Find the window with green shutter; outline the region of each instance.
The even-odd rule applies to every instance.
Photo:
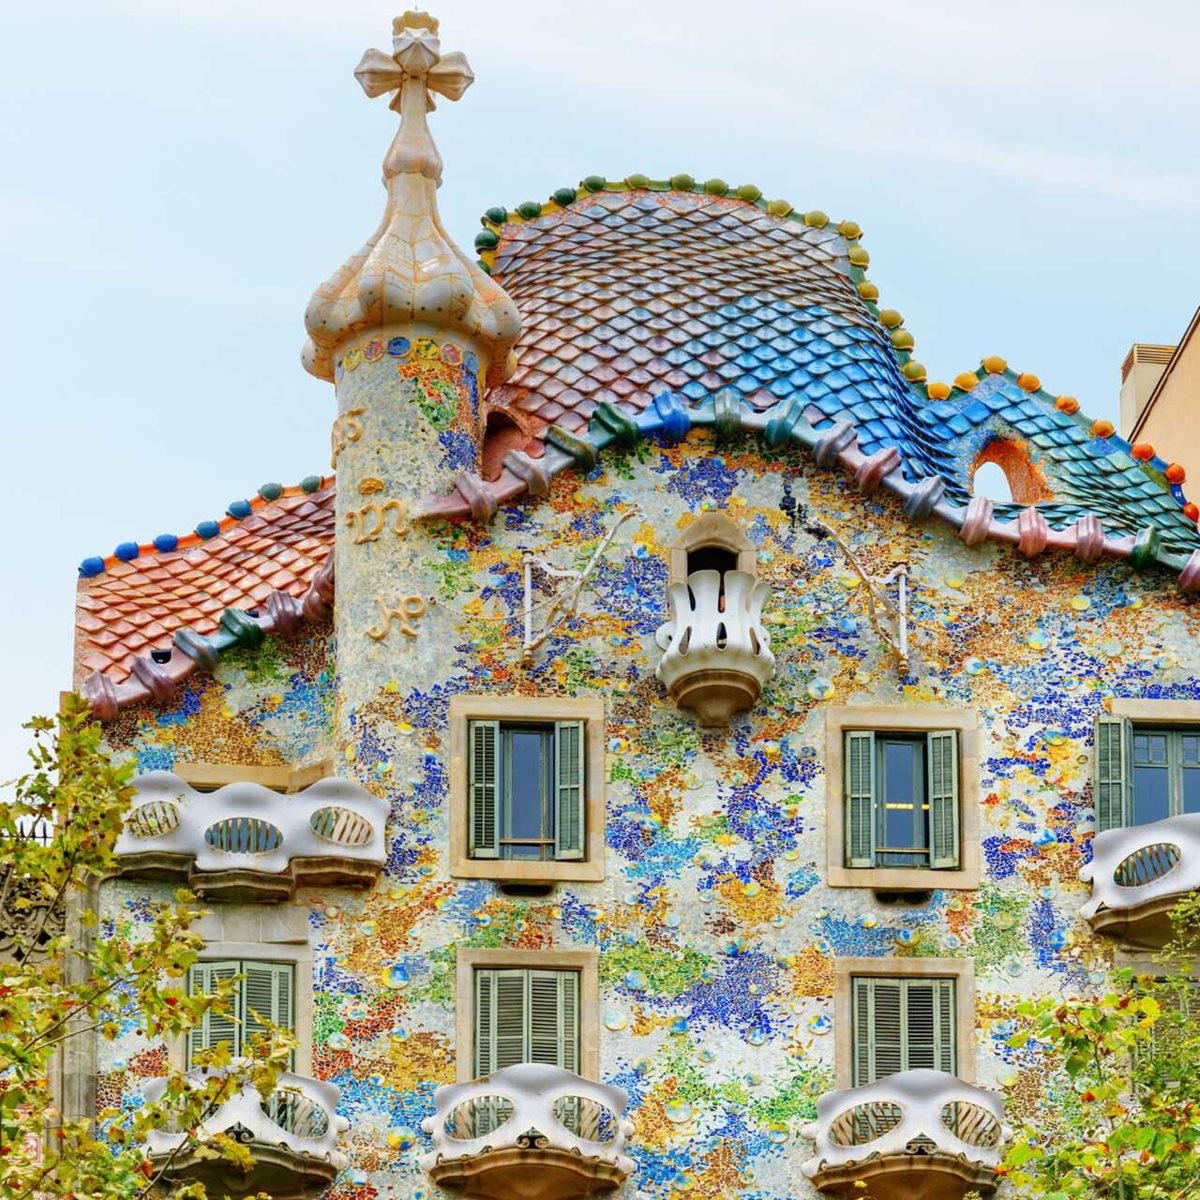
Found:
[[[471,720],[468,727],[468,821],[470,857],[536,861],[579,860],[585,858],[586,834],[585,722],[577,720],[549,722],[508,722],[492,720]]]
[[[526,1062],[550,1064],[577,1073],[579,1068],[579,971],[570,970],[549,970],[514,968],[492,968],[475,970],[475,1077],[482,1078],[508,1066]]]
[[[228,1043],[234,1056],[248,1052],[251,1037],[266,1030],[267,1023],[289,1031],[294,1030],[295,992],[295,972],[293,964],[230,960],[198,962],[189,968],[188,989],[191,994],[214,991],[219,981],[237,978],[233,1002],[227,1014],[210,1010],[188,1036],[188,1066],[200,1051],[214,1048],[222,1043]]]
[[[845,733],[845,865],[856,868],[958,869],[960,860],[961,798],[957,731],[940,730],[917,734],[856,730]]]
[[[1200,726],[1179,726],[1147,725],[1105,715],[1097,721],[1095,733],[1095,767],[1094,794],[1097,831],[1155,822],[1173,816],[1200,811]]]
[[[920,1068],[939,1070],[952,1074],[956,1072],[956,980],[949,978],[918,979],[917,978],[852,977],[852,1084],[857,1087],[895,1073]]]

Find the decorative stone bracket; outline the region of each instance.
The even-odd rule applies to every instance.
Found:
[[[814,1154],[801,1169],[820,1191],[834,1197],[869,1195],[876,1200],[899,1200],[913,1196],[957,1200],[973,1190],[987,1194],[995,1189],[1002,1142],[1010,1135],[1003,1121],[1003,1099],[996,1093],[977,1088],[941,1071],[918,1069],[891,1075],[865,1086],[827,1093],[818,1100],[818,1118],[802,1132],[815,1141]]]
[[[725,726],[734,713],[753,707],[765,683],[773,677],[775,666],[769,637],[761,623],[762,608],[771,593],[769,587],[745,571],[700,570],[667,588],[670,618],[656,633],[657,644],[665,651],[656,672],[676,706],[694,710],[702,726]]]
[[[621,1186],[635,1167],[623,1151],[634,1126],[622,1117],[628,1100],[624,1090],[589,1081],[564,1069],[548,1065],[527,1063],[501,1069],[483,1080],[440,1087],[435,1095],[435,1114],[422,1127],[432,1138],[434,1150],[420,1161],[435,1184],[486,1200],[573,1200],[605,1194]]]
[[[1091,862],[1079,870],[1079,878],[1092,886],[1091,898],[1081,907],[1081,916],[1090,923],[1094,931],[1108,933],[1139,947],[1159,948],[1169,940],[1171,928],[1169,914],[1179,898],[1200,887],[1200,813],[1188,813],[1143,825],[1107,830],[1094,835]]]
[[[296,795],[281,795],[251,781],[229,784],[211,793],[200,793],[170,772],[151,772],[135,779],[137,795],[115,847],[120,874],[138,878],[184,880],[200,894],[222,900],[257,902],[286,900],[298,886],[369,886],[380,873],[386,858],[385,829],[389,805],[348,780],[324,778]]]
[[[146,1146],[153,1160],[171,1160],[167,1175],[174,1181],[199,1181],[214,1189],[269,1194],[276,1200],[303,1200],[324,1191],[348,1162],[338,1148],[338,1135],[348,1129],[349,1121],[335,1114],[341,1090],[335,1085],[286,1072],[280,1076],[277,1089],[265,1101],[250,1084],[229,1097],[203,1125],[201,1132],[211,1134],[228,1132],[251,1148],[254,1161],[247,1174],[220,1157],[206,1157],[191,1150],[179,1151],[185,1135],[168,1129],[149,1132]],[[143,1090],[148,1101],[160,1099],[167,1081],[159,1079],[150,1081]],[[189,1078],[204,1080],[206,1072],[202,1069],[189,1073]]]

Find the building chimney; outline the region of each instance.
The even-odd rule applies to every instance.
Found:
[[[1120,394],[1120,431],[1122,436],[1129,438],[1148,400],[1162,376],[1176,348],[1172,345],[1134,343],[1128,353],[1121,367],[1122,384]]]

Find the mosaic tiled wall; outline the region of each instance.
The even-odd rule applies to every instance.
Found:
[[[798,1132],[833,1079],[833,960],[840,955],[973,957],[977,971],[978,1082],[1001,1088],[1015,1113],[1045,1084],[1037,1051],[1006,1048],[1013,1007],[1023,995],[1099,984],[1111,966],[1111,945],[1090,939],[1076,915],[1086,892],[1076,879],[1091,837],[1090,754],[1093,721],[1109,695],[1200,698],[1196,611],[1168,579],[1107,562],[1090,568],[1062,555],[1027,561],[995,543],[969,548],[939,524],[912,525],[889,500],[865,501],[842,476],[749,442],[719,454],[696,433],[672,450],[644,442],[629,458],[609,457],[588,481],[563,476],[547,499],[502,510],[493,523],[436,529],[425,562],[435,586],[413,638],[393,637],[371,651],[390,658],[390,678],[373,699],[335,721],[330,646],[320,631],[280,641],[191,681],[177,705],[121,716],[110,740],[151,769],[185,758],[247,762],[312,761],[328,753],[336,726],[354,731],[337,750],[339,768],[393,803],[387,871],[373,893],[306,894],[315,959],[314,1073],[340,1084],[352,1165],[331,1194],[341,1200],[434,1195],[415,1165],[434,1087],[453,1079],[454,946],[594,946],[600,948],[602,1077],[629,1090],[638,1170],[628,1194],[777,1199],[812,1194],[799,1169],[810,1148]],[[448,878],[447,700],[462,691],[604,696],[608,711],[607,880],[562,886],[546,899],[505,897],[492,884]],[[983,884],[977,892],[937,892],[917,907],[879,905],[870,891],[825,888],[824,705],[926,703],[973,707],[980,713]],[[670,545],[692,515],[724,508],[758,545],[758,572],[775,590],[767,612],[778,671],[754,710],[727,733],[703,733],[668,703],[654,675]],[[623,509],[641,509],[616,539],[576,620],[546,643],[528,669],[520,663],[521,549],[530,547],[561,565],[578,564]],[[807,531],[810,515],[832,525],[878,576],[905,559],[912,569],[912,673],[901,680],[865,618],[857,580],[837,551]],[[103,1064],[105,1094],[126,1091],[161,1065],[161,1050],[128,1044]],[[152,886],[110,885],[105,913],[111,929],[135,937],[139,898]]]

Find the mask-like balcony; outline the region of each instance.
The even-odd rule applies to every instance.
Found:
[[[768,636],[761,622],[762,609],[771,592],[768,586],[745,571],[699,570],[668,587],[669,620],[657,630],[656,641],[664,653],[656,672],[676,706],[694,711],[701,726],[725,726],[733,714],[751,708],[774,673],[775,662]]]
[[[622,1118],[628,1098],[623,1090],[589,1081],[558,1067],[527,1063],[508,1067],[478,1081],[440,1087],[435,1095],[435,1115],[422,1124],[433,1140],[433,1151],[422,1159],[422,1166],[436,1185],[475,1200],[575,1200],[604,1195],[618,1189],[633,1171],[633,1163],[623,1152],[633,1125]]]
[[[918,1069],[888,1076],[869,1085],[828,1093],[819,1099],[817,1120],[805,1128],[804,1134],[815,1141],[814,1155],[801,1170],[824,1195],[842,1200],[866,1195],[875,1200],[960,1200],[972,1191],[989,1196],[996,1188],[1001,1143],[1009,1134],[1003,1123],[1003,1100],[998,1094],[973,1087],[941,1071]]]
[[[1091,883],[1091,897],[1080,910],[1095,932],[1108,934],[1135,948],[1162,948],[1171,937],[1170,913],[1179,899],[1200,887],[1200,813],[1189,813],[1142,825],[1107,830],[1094,835],[1091,862],[1079,871],[1080,880]]]
[[[147,1147],[152,1161],[159,1166],[169,1161],[165,1176],[173,1183],[201,1182],[214,1194],[249,1195],[265,1192],[277,1200],[309,1200],[325,1191],[348,1162],[337,1147],[338,1135],[348,1129],[348,1121],[335,1113],[341,1089],[329,1083],[284,1072],[279,1078],[277,1090],[264,1101],[254,1086],[247,1086],[230,1097],[203,1125],[201,1134],[227,1133],[248,1147],[254,1161],[247,1171],[220,1157],[208,1157],[189,1149],[179,1150],[185,1135],[169,1129],[149,1133]],[[166,1080],[152,1080],[144,1089],[148,1101],[160,1098]],[[190,1073],[198,1079],[204,1078],[203,1070]]]
[[[282,795],[253,782],[230,783],[210,793],[197,792],[175,774],[154,771],[134,779],[137,794],[115,847],[118,873],[125,877],[181,881],[205,898],[236,902],[275,902],[290,899],[297,886],[367,887],[378,877],[385,861],[385,824],[389,805],[350,781],[327,778],[294,795]]]

